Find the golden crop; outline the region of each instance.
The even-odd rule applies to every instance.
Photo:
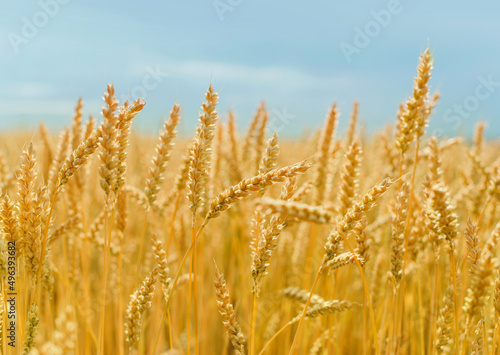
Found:
[[[311,136],[281,141],[277,134],[269,134],[266,106],[260,105],[247,131],[240,136],[233,111],[224,120],[217,111],[218,96],[211,84],[206,93],[194,138],[177,137],[176,127],[182,119],[182,106],[175,104],[158,139],[131,133],[134,117],[147,107],[141,99],[131,102],[117,102],[112,84],[105,91],[101,123],[82,119],[83,102],[79,99],[71,126],[56,135],[42,127],[35,133],[3,135],[0,153],[0,310],[2,354],[315,354],[496,354],[500,340],[500,277],[497,261],[499,232],[500,164],[498,143],[483,139],[484,124],[478,124],[473,143],[460,138],[439,140],[424,133],[439,95],[430,92],[429,82],[433,63],[428,49],[421,56],[411,97],[400,106],[395,126],[368,138],[359,133],[358,107],[355,103],[347,132],[341,137],[336,128],[341,116],[335,104],[329,109],[324,126]]]

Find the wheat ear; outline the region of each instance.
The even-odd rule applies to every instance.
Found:
[[[265,198],[258,201],[256,204],[269,212],[279,214],[294,219],[311,222],[320,223],[328,223],[332,217],[331,212],[322,208],[323,207],[313,206],[302,203]]]
[[[118,188],[125,184],[125,174],[127,165],[126,162],[127,155],[126,150],[129,144],[130,129],[132,120],[145,106],[145,102],[139,98],[129,106],[127,101],[122,107],[117,117],[117,126],[118,132],[116,137],[118,146],[117,155],[116,180]]]
[[[106,203],[108,204],[110,201],[111,194],[116,192],[118,185],[116,168],[118,163],[117,156],[119,147],[117,141],[118,130],[117,127],[118,120],[115,112],[118,108],[118,103],[115,98],[115,91],[113,85],[109,84],[103,98],[106,105],[102,110],[102,116],[104,117],[104,121],[102,125],[102,136],[101,141],[102,151],[99,157],[101,161],[101,165],[99,169],[99,173],[101,178],[100,184],[106,195]]]
[[[149,275],[143,282],[140,288],[136,289],[131,296],[127,309],[125,324],[125,339],[128,345],[131,347],[139,341],[141,332],[143,315],[144,312],[151,307],[155,289],[154,286],[158,272],[158,268],[154,268]]]
[[[170,113],[170,118],[164,123],[164,130],[161,134],[156,149],[156,154],[153,159],[146,182],[146,186],[145,193],[150,205],[156,201],[158,193],[165,178],[164,176],[168,160],[169,160],[173,146],[173,140],[177,133],[175,129],[179,122],[180,118],[179,112],[180,108],[179,104],[175,104]]]
[[[74,175],[76,171],[86,163],[98,147],[102,134],[102,130],[98,129],[91,134],[85,141],[81,142],[71,155],[67,158],[58,174],[58,178],[59,178],[56,190],[60,189],[63,185],[67,184],[70,178]]]
[[[309,296],[309,292],[306,290],[296,287],[287,287],[281,292],[284,297],[300,302],[305,304],[306,303]],[[322,297],[316,294],[312,294],[310,303],[311,305],[320,304],[326,302]]]
[[[275,183],[284,181],[287,178],[289,178],[305,172],[310,168],[311,164],[306,161],[302,161],[293,165],[278,169],[275,169],[265,174],[258,175],[252,178],[246,179],[222,192],[212,200],[209,210],[205,218],[207,220],[214,218],[220,215],[220,213],[230,208],[236,201],[246,197],[252,192],[271,185]]]
[[[219,270],[215,263],[215,274],[214,283],[217,302],[217,306],[223,322],[232,344],[237,354],[245,355],[245,346],[246,340],[236,319],[236,315],[232,304],[224,276]]]
[[[197,209],[202,206],[208,178],[210,174],[211,143],[214,137],[214,133],[218,116],[216,109],[218,99],[218,95],[210,85],[205,95],[206,101],[202,106],[202,111],[196,133],[190,152],[189,181],[188,198],[190,202],[190,208],[193,214],[196,214]]]
[[[391,258],[391,271],[395,289],[398,287],[402,276],[402,266],[404,250],[404,232],[408,213],[409,193],[409,184],[405,182],[398,193],[396,201],[396,205],[393,213],[391,247],[392,251]]]
[[[356,197],[359,184],[359,172],[361,161],[361,157],[362,151],[360,143],[355,139],[350,146],[346,154],[346,161],[343,168],[341,176],[341,184],[338,199],[338,209],[341,215],[344,215],[351,206]]]
[[[417,74],[413,91],[413,95],[406,103],[401,115],[396,142],[403,155],[408,150],[416,135],[419,137],[423,135],[429,114],[427,104],[429,88],[428,87],[428,82],[430,78],[430,74],[432,67],[432,57],[428,48],[421,56],[417,70]]]
[[[315,178],[315,204],[320,205],[324,199],[327,176],[328,163],[332,152],[332,143],[338,120],[339,114],[335,104],[333,104],[328,113],[325,122],[323,130],[322,129],[318,147],[318,164],[316,165]]]
[[[325,252],[323,260],[323,267],[326,267],[329,261],[335,257],[341,244],[342,236],[350,230],[351,230],[355,223],[359,222],[365,213],[369,211],[374,206],[376,201],[381,197],[394,182],[390,178],[386,178],[379,184],[370,189],[363,197],[361,200],[356,202],[348,211],[343,218],[338,221],[329,236],[325,248]]]
[[[28,318],[26,323],[25,336],[23,344],[23,355],[29,355],[35,344],[35,338],[38,332],[38,327],[39,319],[38,315],[39,311],[38,307],[32,304],[28,313]]]

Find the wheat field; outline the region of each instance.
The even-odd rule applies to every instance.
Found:
[[[0,295],[1,354],[330,354],[495,354],[500,352],[500,274],[497,260],[500,231],[500,174],[499,143],[484,139],[485,124],[478,123],[471,142],[464,138],[438,139],[425,130],[440,97],[430,87],[433,58],[428,49],[420,57],[412,90],[409,77],[409,99],[400,105],[394,124],[381,132],[365,135],[358,120],[358,103],[349,108],[328,107],[324,126],[297,139],[282,139],[270,129],[265,103],[259,105],[247,131],[238,131],[236,112],[217,112],[218,94],[210,84],[201,107],[198,126],[192,138],[177,136],[176,127],[182,120],[182,104],[175,104],[158,137],[139,135],[132,129],[148,106],[140,99],[133,102],[117,102],[111,83],[104,93],[101,119],[84,118],[82,100],[78,101],[73,119],[62,132],[51,132],[41,125],[37,131],[0,135],[0,266],[2,291]],[[344,135],[336,131],[339,120],[350,122]]]

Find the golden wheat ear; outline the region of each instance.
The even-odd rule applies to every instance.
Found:
[[[217,307],[222,318],[222,321],[234,348],[238,353],[244,355],[245,353],[245,348],[246,340],[236,319],[236,315],[234,310],[224,276],[219,270],[214,259],[215,271],[214,284],[217,303]]]
[[[398,194],[396,200],[396,205],[394,209],[392,220],[391,247],[391,271],[395,289],[399,287],[403,272],[402,268],[404,249],[404,235],[407,217],[408,215],[409,193],[410,185],[406,182],[404,182]]]
[[[118,118],[115,113],[118,108],[118,102],[115,97],[115,90],[112,84],[109,84],[103,98],[106,106],[102,108],[102,116],[104,117],[104,121],[102,125],[102,136],[100,143],[102,150],[99,156],[101,163],[99,170],[99,174],[101,178],[100,183],[106,197],[106,204],[111,204],[113,195],[118,187],[118,177],[116,169],[118,162],[118,157],[117,153],[119,148],[117,140],[118,132]]]
[[[358,194],[361,159],[362,150],[361,145],[357,140],[354,140],[350,146],[345,156],[346,161],[345,162],[340,179],[340,190],[338,194],[338,205],[337,209],[341,215],[345,215],[350,207],[351,207]]]
[[[249,196],[251,192],[257,191],[261,189],[279,182],[283,182],[287,178],[293,177],[306,171],[312,166],[308,161],[303,161],[292,165],[278,169],[272,170],[265,174],[261,174],[249,179],[245,179],[238,184],[231,187],[222,192],[212,200],[209,210],[205,218],[207,220],[214,218],[220,215],[220,213],[230,208],[236,201]]]
[[[190,151],[189,179],[188,182],[188,198],[190,202],[190,209],[194,216],[198,209],[204,205],[205,194],[210,172],[211,163],[210,161],[212,152],[211,147],[215,132],[216,124],[218,117],[218,112],[215,110],[218,102],[218,95],[210,85],[205,95],[206,101],[203,103],[198,126],[196,132]]]
[[[89,159],[99,146],[100,140],[102,136],[102,130],[103,129],[99,128],[92,133],[86,140],[79,144],[77,148],[73,152],[66,160],[60,170],[58,176],[58,182],[55,191],[59,190],[63,185],[67,184],[69,180],[75,173],[75,172],[85,164],[86,164]]]
[[[403,155],[410,148],[410,144],[414,141],[415,137],[421,137],[425,132],[425,128],[427,125],[430,111],[428,104],[429,89],[428,84],[431,75],[432,65],[432,57],[429,49],[426,49],[420,58],[413,90],[413,96],[409,98],[404,107],[400,110],[400,114],[398,130],[396,138],[396,143]]]
[[[332,217],[331,212],[320,207],[302,203],[265,198],[256,202],[257,206],[261,207],[269,213],[276,213],[289,218],[304,221],[319,223],[329,223]]]
[[[327,182],[328,168],[329,159],[331,158],[332,154],[333,141],[337,125],[339,115],[335,102],[328,112],[320,137],[317,150],[317,162],[314,181],[315,191],[315,204],[319,205],[325,200],[325,190]]]
[[[159,272],[159,268],[155,267],[150,274],[134,292],[130,297],[130,301],[127,307],[127,311],[125,323],[125,339],[128,345],[132,347],[139,341],[141,332],[144,311],[151,308],[155,289],[155,283]]]
[[[28,318],[26,323],[26,327],[24,340],[23,345],[23,354],[29,354],[35,345],[35,338],[38,332],[38,325],[40,320],[38,315],[39,313],[39,307],[32,304],[28,313]]]
[[[149,171],[146,183],[145,193],[148,199],[149,204],[152,205],[155,201],[165,178],[165,172],[167,164],[170,158],[173,147],[173,139],[177,136],[177,131],[175,129],[180,120],[180,116],[179,112],[180,108],[180,104],[175,104],[170,113],[170,118],[164,123],[164,130],[161,134],[156,149],[156,154],[153,158],[151,167]]]

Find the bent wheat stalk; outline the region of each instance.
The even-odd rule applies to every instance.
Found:
[[[231,187],[225,190],[212,200],[209,210],[204,220],[198,230],[193,236],[191,244],[181,260],[178,270],[172,284],[169,295],[162,317],[159,327],[157,331],[153,348],[153,354],[156,349],[159,338],[162,325],[167,313],[170,302],[183,268],[196,243],[202,232],[210,220],[219,216],[222,212],[227,210],[237,201],[247,197],[254,191],[258,191],[263,187],[270,186],[278,182],[283,182],[286,178],[290,178],[305,172],[312,166],[306,160],[298,163],[282,168],[272,170],[265,174],[261,174],[249,179],[245,179],[238,184]]]
[[[300,332],[302,323],[305,316],[313,294],[324,268],[328,266],[328,262],[332,260],[337,252],[339,243],[343,240],[345,244],[349,247],[351,253],[355,254],[354,250],[347,241],[346,234],[355,223],[361,219],[362,215],[372,208],[379,197],[381,197],[394,182],[390,179],[384,179],[382,182],[371,189],[363,196],[362,200],[354,204],[340,221],[336,225],[333,233],[331,233],[326,244],[323,262],[318,271],[305,306],[296,331],[289,354],[292,355],[296,346]],[[361,275],[365,292],[369,306],[373,332],[377,334],[375,321],[369,291],[361,264],[356,256],[355,261]],[[375,334],[374,339],[376,353],[379,354],[377,336]]]

